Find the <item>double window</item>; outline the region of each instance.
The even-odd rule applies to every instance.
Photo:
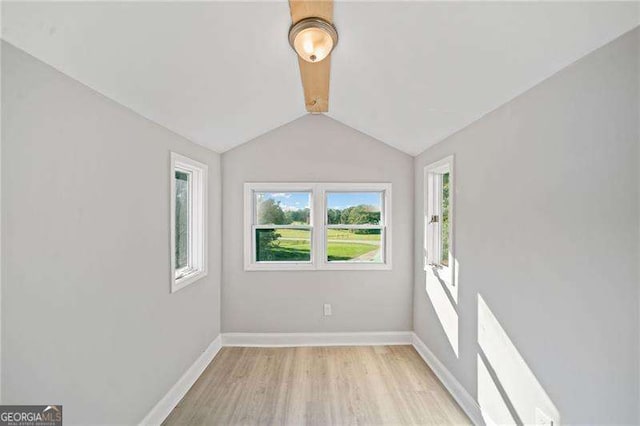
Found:
[[[425,185],[425,224],[425,239],[424,244],[425,268],[432,268],[442,280],[451,285],[454,285],[453,227],[453,190],[454,186],[453,165],[453,155],[426,167],[424,179]]]
[[[263,183],[246,183],[245,188],[245,270],[304,270],[327,269],[391,269],[390,221],[391,184],[383,184]]]
[[[207,166],[176,153],[171,153],[171,269],[171,291],[174,292],[192,283],[206,275],[207,271],[206,264],[207,241],[206,236],[206,212]]]

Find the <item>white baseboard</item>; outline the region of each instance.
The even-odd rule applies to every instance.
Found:
[[[379,345],[407,345],[412,344],[416,350],[454,398],[475,425],[485,425],[481,409],[475,400],[415,333],[408,331],[404,332],[366,332],[344,333],[224,333],[217,337],[177,382],[146,416],[139,425],[160,425],[167,417],[188,391],[223,346],[270,347],[321,346],[356,346]]]
[[[167,393],[145,417],[139,425],[160,425],[168,416],[199,377],[222,347],[222,340],[220,334],[187,370],[171,389]]]
[[[285,347],[308,346],[354,346],[377,345],[411,345],[413,332],[408,331],[402,332],[364,332],[342,333],[226,333],[222,334],[222,346],[263,347]]]
[[[474,424],[482,426],[486,424],[482,414],[481,408],[475,400],[436,356],[432,353],[421,339],[414,333],[412,333],[412,340],[413,346],[449,392]]]

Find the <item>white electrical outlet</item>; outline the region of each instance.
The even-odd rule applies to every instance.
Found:
[[[332,308],[331,304],[324,304],[324,316],[331,316],[332,314]]]
[[[538,408],[536,408],[535,411],[535,425],[550,426],[555,426],[554,420],[548,415]]]

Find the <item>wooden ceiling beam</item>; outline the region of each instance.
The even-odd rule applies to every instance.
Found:
[[[314,63],[308,62],[300,58],[298,58],[300,72],[304,94],[306,111],[314,113],[328,112],[329,104],[330,71],[331,63],[331,53],[324,60]],[[294,24],[303,19],[311,17],[317,17],[333,23],[333,0],[289,0],[292,22]]]

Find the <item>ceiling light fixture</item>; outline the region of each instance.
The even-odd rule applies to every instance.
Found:
[[[299,56],[304,60],[312,63],[319,62],[326,58],[331,52],[337,43],[338,39],[338,35],[334,26],[329,22],[320,18],[311,17],[302,20],[292,25],[289,31],[289,40],[290,44]]]

